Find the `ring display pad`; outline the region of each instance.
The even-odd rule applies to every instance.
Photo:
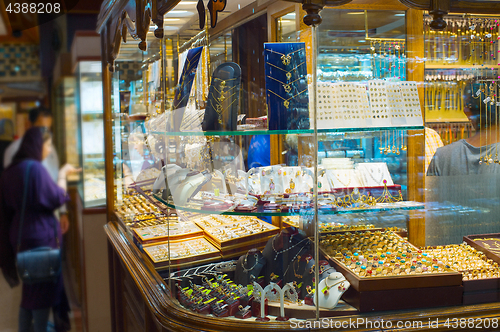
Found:
[[[406,125],[406,110],[403,103],[403,98],[399,82],[387,82],[386,86],[387,88],[387,96],[389,112],[390,112],[391,124],[393,126],[402,126]]]
[[[365,109],[362,104],[362,100],[360,98],[360,92],[364,90],[364,88],[360,88],[359,84],[353,83],[334,83],[337,86],[336,91],[338,94],[338,103],[340,118],[338,123],[335,128],[357,127],[361,128],[366,126],[365,117],[364,113]]]
[[[406,125],[411,126],[423,126],[423,121],[420,103],[417,86],[416,82],[410,81],[406,82],[399,82],[403,99],[403,106],[406,113]]]
[[[310,129],[309,116],[309,107],[306,54],[305,43],[264,43],[264,50],[266,82],[266,92],[270,130]]]
[[[384,184],[388,186],[392,186],[394,184],[389,171],[386,163],[359,163],[355,165],[362,183],[364,187],[371,187],[384,186]],[[386,183],[383,182],[385,179]]]
[[[383,80],[369,80],[368,83],[368,92],[370,104],[371,115],[372,125],[376,127],[382,127],[391,125],[391,118],[389,110],[389,104],[387,90],[387,82]]]
[[[422,261],[422,252],[397,234],[391,231],[366,231],[364,232],[346,232],[322,236],[320,243],[320,251],[337,271],[342,273],[351,285],[343,296],[344,300],[362,312],[389,310],[396,310],[442,306],[462,305],[462,274],[443,267],[434,272],[430,270],[434,268],[431,263],[431,269],[417,273],[408,268],[406,262],[411,264],[413,260]],[[399,265],[391,274],[378,271],[372,265],[378,266],[382,260],[381,268],[388,269],[384,264],[392,264],[391,259]],[[339,251],[335,240],[338,237],[346,237],[342,243],[347,242],[352,244]],[[354,247],[379,248],[371,257],[364,251],[355,251]],[[351,255],[343,256],[350,251]],[[368,265],[368,259],[373,260]],[[363,264],[365,258],[367,264]],[[356,262],[360,262],[359,266]]]
[[[169,252],[169,245],[170,247],[170,267],[176,267],[191,266],[195,262],[198,264],[206,263],[220,259],[220,251],[212,245],[208,240],[203,237],[198,237],[196,238],[165,242],[152,245],[144,245],[144,250],[156,267],[168,266]]]
[[[341,83],[319,82],[317,85],[318,114],[317,112],[318,125],[318,129],[364,127],[369,126],[371,121],[366,122],[369,118],[369,105],[365,86],[357,83]]]
[[[140,242],[144,244],[169,239],[174,240],[181,239],[190,238],[203,235],[203,230],[194,223],[190,221],[176,221],[166,224],[137,228],[133,228],[134,233],[135,237],[139,239]]]
[[[341,117],[339,108],[338,104],[338,100],[337,85],[329,82],[317,82],[317,89],[317,123],[318,129],[322,129],[335,128],[341,121]]]

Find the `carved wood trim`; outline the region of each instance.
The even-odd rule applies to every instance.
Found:
[[[180,0],[111,0],[102,4],[98,20],[97,30],[101,35],[105,49],[104,56],[104,61],[110,65],[109,67],[112,71],[114,60],[117,58],[120,48],[121,41],[126,42],[128,35],[137,40],[140,40],[138,47],[144,52],[147,48],[147,35],[151,22],[155,23],[158,27],[154,33],[156,38],[163,38],[163,16],[166,12],[174,7]]]
[[[458,13],[485,14],[500,14],[500,1],[472,1],[450,0],[398,0],[403,4],[409,8],[421,10],[428,10],[433,17],[433,21],[431,23],[431,27],[437,30],[441,30],[446,27],[446,23],[442,17],[451,12]]]

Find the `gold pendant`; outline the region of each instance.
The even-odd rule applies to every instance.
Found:
[[[218,99],[220,103],[221,102],[222,102],[226,99],[224,95],[222,93]]]
[[[288,110],[290,102],[287,100],[284,101],[284,105]]]
[[[289,185],[290,189],[294,189],[295,188],[295,184],[293,180],[294,179],[290,179],[290,184]]]
[[[290,93],[291,89],[291,88],[290,84],[283,84],[283,86],[284,90],[288,93]]]
[[[283,64],[285,65],[289,65],[290,64],[291,56],[289,55],[282,55],[281,59]]]
[[[286,74],[287,79],[290,80],[292,75],[290,74],[292,73],[288,72]]]
[[[219,116],[218,120],[219,124],[222,124],[222,120]]]
[[[223,88],[224,90],[226,83],[226,81],[222,81],[220,85],[221,90],[221,92]]]

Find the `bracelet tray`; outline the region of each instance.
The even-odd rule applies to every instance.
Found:
[[[486,278],[488,279],[468,280],[463,280],[464,294],[463,304],[474,304],[494,302],[500,301],[500,278]],[[497,238],[500,242],[500,233],[494,233],[490,234],[484,234],[463,236],[463,239],[467,244],[479,251],[483,252],[485,256],[500,264],[500,255],[496,254],[481,244],[475,241],[475,239],[490,238]]]
[[[347,291],[343,294],[342,299],[362,312],[372,311],[395,310],[460,305],[462,304],[462,298],[463,290],[461,273],[455,272],[448,272],[436,274],[427,274],[377,277],[362,278],[357,275],[335,258],[327,255],[321,247],[320,252],[337,271],[342,273],[351,285]],[[415,246],[414,250],[418,250]]]

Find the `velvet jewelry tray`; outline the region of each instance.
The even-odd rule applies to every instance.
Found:
[[[336,270],[344,275],[351,285],[342,298],[348,303],[355,307],[362,312],[373,311],[390,310],[411,309],[416,308],[461,305],[463,292],[462,283],[462,273],[454,272],[430,273],[409,275],[389,276],[361,277],[356,274],[349,268],[336,259],[327,254],[320,247],[320,252],[326,259]],[[410,244],[416,252],[418,249]]]

